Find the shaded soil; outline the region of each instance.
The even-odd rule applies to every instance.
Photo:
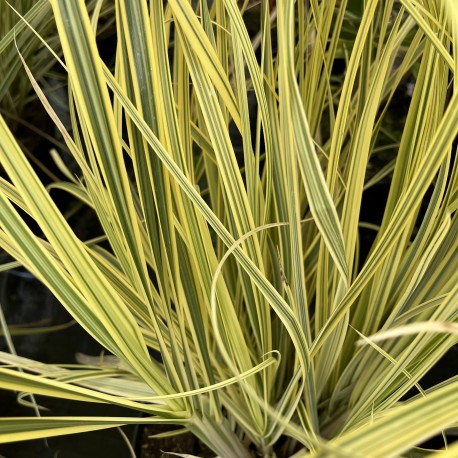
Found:
[[[177,453],[194,455],[203,458],[212,458],[216,455],[211,450],[191,433],[186,433],[176,436],[161,438],[154,438],[153,435],[170,431],[171,427],[167,425],[153,425],[155,426],[146,425],[143,429],[143,438],[141,448],[138,452],[139,458],[162,458],[173,457],[166,452],[172,452]]]

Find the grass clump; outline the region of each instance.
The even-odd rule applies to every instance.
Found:
[[[457,424],[458,382],[453,378],[424,392],[418,382],[456,342],[456,304],[458,296],[456,135],[458,131],[458,99],[455,76],[458,65],[458,13],[453,1],[367,1],[361,12],[348,1],[278,0],[275,6],[264,0],[259,6],[229,0],[208,2],[120,0],[115,1],[116,52],[113,65],[105,65],[98,48],[99,2],[90,15],[83,1],[51,0],[67,77],[72,131],[64,128],[23,60],[35,90],[61,134],[81,173],[77,178],[61,167],[67,178],[44,187],[4,121],[0,117],[0,159],[6,173],[0,182],[0,246],[46,285],[72,315],[117,360],[113,368],[102,361],[71,370],[1,354],[2,362],[25,369],[0,368],[0,387],[85,402],[107,402],[145,413],[142,423],[182,424],[221,457],[276,456],[394,456],[411,451],[427,438]],[[0,419],[0,441],[14,441],[111,427],[140,421],[135,417],[56,417]],[[80,241],[52,199],[55,188],[65,192],[93,210],[104,233],[101,238]],[[383,179],[390,184],[386,204],[377,209],[381,224],[368,224],[359,217],[366,191]],[[396,120],[396,103],[406,81],[415,81],[405,118]],[[362,227],[374,230],[375,238],[366,257],[358,235]],[[250,37],[244,20],[255,15],[260,30]],[[42,235],[31,232],[25,213],[37,223]],[[404,401],[413,387],[420,395]],[[376,164],[378,168],[371,176],[366,171]]]

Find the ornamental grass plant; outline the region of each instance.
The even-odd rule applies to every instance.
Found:
[[[77,322],[106,349],[108,357],[85,358],[81,367],[46,364],[1,352],[0,388],[85,402],[88,416],[0,418],[0,442],[17,441],[95,430],[133,423],[178,425],[191,432],[220,457],[366,457],[415,456],[422,441],[458,426],[458,376],[425,390],[420,381],[458,340],[458,167],[456,154],[458,127],[458,6],[454,0],[366,0],[363,5],[345,0],[250,1],[116,0],[110,10],[116,32],[115,60],[108,64],[101,59],[96,36],[103,0],[89,10],[84,1],[50,0],[59,45],[52,57],[68,74],[68,98],[72,128],[67,130],[49,103],[21,48],[20,33],[31,33],[26,17],[6,39],[17,44],[17,59],[79,168],[76,176],[61,162],[62,179],[44,185],[0,115],[0,247],[50,289]],[[91,208],[104,232],[100,237],[81,241],[53,199],[59,191]],[[370,224],[359,217],[365,192],[382,180],[390,184],[386,203],[376,208],[382,224]],[[132,417],[91,417],[93,402],[131,408]],[[414,82],[405,117],[397,116],[397,100],[407,81]],[[367,256],[359,239],[363,227],[376,235]],[[445,444],[440,457],[456,456],[458,446]],[[247,15],[258,22],[257,32],[248,34]],[[234,148],[236,136],[243,147]]]

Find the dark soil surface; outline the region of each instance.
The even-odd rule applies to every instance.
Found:
[[[170,426],[156,425],[152,426],[146,425],[143,430],[143,439],[139,456],[141,458],[173,458],[167,452],[195,455],[201,458],[212,458],[216,456],[209,448],[198,439],[190,433],[186,433],[175,436],[163,438],[155,438],[150,436],[171,430]]]

